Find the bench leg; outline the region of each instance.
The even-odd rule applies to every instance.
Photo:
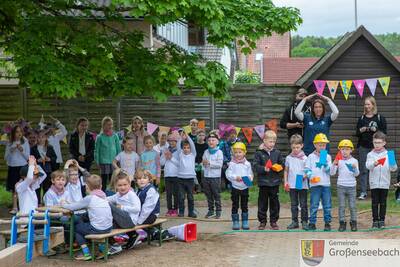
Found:
[[[91,242],[91,252],[92,256],[91,254],[92,258],[93,263],[94,262],[96,257],[95,252],[95,243],[93,239]]]
[[[106,261],[108,260],[109,244],[109,240],[107,237],[105,240],[105,247],[104,256],[104,260]]]
[[[162,225],[161,224],[157,226],[159,233],[159,245],[161,248],[162,242]]]
[[[151,237],[152,239],[151,231],[146,232],[147,234],[147,244],[150,245],[151,243]],[[149,229],[151,229],[150,227]]]

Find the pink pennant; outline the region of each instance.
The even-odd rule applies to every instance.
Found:
[[[372,79],[367,79],[365,80],[370,90],[372,95],[374,96],[375,94],[376,89],[377,85],[377,83],[378,79],[374,78],[370,78]]]
[[[265,125],[256,125],[254,128],[254,129],[259,137],[262,139],[263,139],[265,130]]]
[[[314,84],[319,95],[322,95],[325,87],[326,81],[324,80],[314,80]]]
[[[158,125],[156,124],[150,123],[152,122],[147,122],[147,131],[151,136],[158,127]]]
[[[363,94],[365,83],[367,81],[363,80],[353,80],[353,83],[356,89],[360,96],[361,98],[363,95]]]

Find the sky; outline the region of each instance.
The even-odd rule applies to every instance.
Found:
[[[272,0],[276,6],[287,6],[296,7],[300,10],[301,16],[303,20],[303,24],[299,27],[297,32],[292,33],[292,35],[298,34],[302,36],[312,35],[314,36],[335,37],[355,29],[355,11],[354,4],[355,0]],[[390,33],[395,32],[400,33],[400,0],[357,0],[358,20],[358,25],[364,25],[370,33],[377,34]]]

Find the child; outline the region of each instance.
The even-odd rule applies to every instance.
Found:
[[[51,116],[49,116],[53,121],[53,123],[56,128],[52,128],[51,133],[48,139],[49,144],[52,145],[57,157],[54,171],[55,170],[59,169],[60,166],[63,162],[61,150],[60,143],[67,135],[68,133],[65,127],[60,121],[55,118]]]
[[[38,163],[46,173],[47,178],[43,182],[40,189],[36,190],[40,204],[41,202],[41,189],[43,189],[43,194],[48,191],[48,190],[52,184],[50,179],[52,171],[56,170],[56,162],[57,156],[55,152],[53,147],[48,143],[48,137],[49,131],[45,129],[39,131],[38,136],[38,143],[31,149],[31,153],[36,159]]]
[[[38,199],[35,190],[40,187],[40,185],[46,177],[45,173],[40,166],[37,165],[36,160],[33,156],[30,156],[28,165],[23,166],[20,170],[20,174],[21,180],[15,185],[15,191],[17,192],[19,205],[20,209],[19,210],[21,214],[28,214],[31,210],[35,210],[38,206]]]
[[[109,233],[112,228],[112,217],[111,208],[102,189],[102,178],[97,175],[92,175],[87,178],[86,187],[88,195],[81,200],[80,202],[68,204],[63,204],[62,207],[74,211],[83,209],[87,209],[88,213],[88,218],[84,218],[84,216],[79,216],[75,228],[75,236],[77,243],[81,246],[82,254],[75,257],[78,260],[90,260],[93,255],[91,255],[86,243],[85,235],[94,234],[100,234]],[[89,219],[87,221],[83,219]]]
[[[194,118],[190,120],[190,125],[189,123],[191,130],[190,134],[189,132],[189,136],[195,144],[196,140],[197,142],[197,133],[199,121],[196,119]]]
[[[145,149],[141,155],[140,156],[141,161],[141,165],[144,170],[148,170],[155,178],[156,176],[156,184],[157,186],[160,182],[161,170],[160,158],[160,154],[153,149],[155,141],[153,136],[149,135],[148,135],[144,137],[143,142],[144,140]]]
[[[308,211],[307,202],[308,184],[307,180],[301,179],[301,188],[296,188],[297,175],[298,176],[304,177],[304,173],[305,163],[307,157],[303,151],[303,141],[302,136],[298,134],[295,134],[290,137],[291,153],[286,157],[285,161],[284,182],[286,191],[289,191],[291,203],[291,208],[292,220],[291,224],[287,226],[287,229],[295,229],[299,228],[298,215],[298,209],[299,203],[301,210],[301,223],[304,230],[308,230]]]
[[[330,231],[331,229],[330,222],[331,224],[331,194],[330,179],[331,157],[328,153],[325,165],[320,164],[320,154],[321,150],[325,150],[329,141],[324,133],[320,133],[315,136],[313,141],[315,149],[314,152],[309,155],[306,161],[305,168],[305,173],[310,182],[310,207],[309,230],[316,230],[317,213],[320,200],[322,200],[322,204],[325,224],[324,231]]]
[[[105,191],[107,187],[108,181],[110,180],[112,172],[112,163],[115,157],[121,152],[121,148],[118,135],[113,132],[113,121],[111,117],[107,116],[102,119],[102,129],[101,133],[97,136],[95,144],[95,162],[99,165],[102,182],[102,190]]]
[[[140,201],[141,207],[139,216],[137,220],[137,224],[150,224],[154,223],[159,215],[160,211],[160,204],[159,195],[156,189],[152,184],[152,175],[149,171],[140,169],[135,173],[136,182],[138,186],[137,195]]]
[[[249,230],[248,217],[248,205],[249,191],[248,186],[243,182],[242,177],[247,176],[250,181],[254,180],[253,179],[253,174],[252,170],[251,165],[245,158],[246,152],[246,147],[244,143],[240,142],[237,142],[232,146],[233,150],[233,157],[226,172],[226,177],[231,181],[232,185],[231,195],[232,205],[232,214],[233,230],[240,230],[238,208],[239,210],[239,201],[242,212],[242,230]]]
[[[133,179],[136,171],[137,169],[140,165],[140,159],[139,155],[135,152],[134,153],[133,146],[134,140],[129,136],[128,136],[123,139],[123,146],[124,150],[117,155],[113,161],[113,165],[114,169],[118,169],[120,168],[126,173],[129,175],[131,183],[133,183]]]
[[[258,203],[258,210],[259,230],[264,230],[267,222],[267,210],[270,209],[270,225],[273,230],[279,230],[277,223],[279,216],[280,205],[278,196],[279,190],[279,186],[281,182],[280,172],[283,170],[283,158],[280,151],[275,148],[277,137],[276,132],[269,130],[264,133],[263,142],[260,147],[256,152],[254,156],[254,168],[258,175],[258,184],[259,188]]]
[[[179,134],[176,132],[172,132],[168,137],[168,141],[169,147],[163,151],[161,158],[161,165],[164,165],[165,189],[166,192],[167,208],[166,216],[172,216],[174,217],[178,215],[179,187],[178,182],[179,157],[179,153],[177,147],[177,142],[179,138]]]
[[[17,195],[15,191],[15,187],[16,183],[20,180],[20,171],[23,166],[25,166],[29,158],[30,150],[29,144],[27,139],[23,135],[23,131],[21,126],[17,125],[12,128],[9,142],[7,143],[4,157],[7,163],[8,167],[8,171],[6,187],[7,191],[13,192],[13,207],[10,211],[11,214],[16,214],[18,210],[17,207]]]
[[[335,175],[338,170],[337,189],[338,198],[339,206],[339,223],[340,225],[338,230],[341,232],[346,231],[345,210],[346,203],[348,200],[351,216],[351,222],[350,220],[351,231],[357,231],[357,221],[356,198],[356,178],[360,173],[358,164],[358,160],[352,157],[351,153],[354,148],[353,143],[349,139],[344,139],[339,142],[338,147],[340,151],[342,158],[343,159],[339,160],[335,159],[332,166],[330,175]]]
[[[51,174],[51,179],[52,185],[49,189],[45,194],[44,196],[44,200],[45,206],[58,206],[67,203],[71,203],[70,194],[65,188],[66,182],[66,178],[64,172],[59,170],[57,170],[52,173]]]
[[[111,196],[107,197],[108,202],[109,201],[115,227],[120,228],[131,228],[136,226],[141,208],[141,204],[139,199],[135,192],[132,190],[131,183],[131,178],[126,172],[121,169],[117,169],[115,174],[114,181],[114,186],[117,193]],[[122,251],[122,247],[118,244],[114,244],[110,249],[110,254],[114,254]],[[129,238],[128,243],[132,242],[131,240],[133,235],[129,233],[128,236]]]
[[[195,161],[196,165],[195,164],[196,172],[197,183],[195,186],[195,192],[201,192],[202,178],[202,165],[201,165],[204,152],[208,149],[208,144],[205,142],[206,134],[204,129],[198,129],[197,133],[196,144],[195,142],[196,153],[196,157]]]
[[[163,151],[167,149],[169,145],[167,142],[167,138],[168,134],[165,132],[159,132],[158,135],[158,139],[159,143],[158,144],[154,146],[154,150],[158,152],[160,154],[160,158],[161,156],[163,152]]]
[[[382,132],[377,131],[373,136],[373,141],[374,149],[368,153],[367,157],[366,166],[369,171],[369,180],[371,192],[373,223],[372,228],[384,228],[385,224],[386,207],[388,190],[390,185],[391,177],[390,172],[393,172],[397,170],[397,164],[390,166],[387,154],[387,151],[385,147],[386,143],[386,135]]]
[[[223,155],[222,151],[218,148],[219,136],[214,132],[210,132],[207,138],[208,145],[208,149],[204,152],[202,164],[204,168],[203,190],[207,198],[208,206],[208,212],[204,218],[214,218],[219,219],[221,216],[221,199],[220,195],[221,189],[221,173],[223,162]],[[216,213],[214,215],[214,205]]]
[[[193,140],[189,137],[183,132],[182,135],[183,141],[181,150],[181,139],[179,139],[177,146],[179,158],[178,178],[179,192],[179,211],[178,216],[183,218],[184,214],[185,206],[184,202],[185,200],[185,195],[187,195],[188,207],[188,216],[194,218],[198,217],[194,211],[194,200],[193,196],[194,180],[196,176],[195,169],[195,162],[196,152]]]
[[[90,173],[85,169],[80,166],[76,160],[72,159],[73,160],[69,160],[65,163],[64,170],[68,182],[65,188],[66,190],[69,194],[69,198],[72,203],[81,201],[85,195],[86,192],[85,185],[86,178],[90,176]],[[82,173],[82,176],[79,176],[79,173]]]

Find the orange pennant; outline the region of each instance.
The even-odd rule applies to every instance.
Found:
[[[265,123],[266,129],[267,130],[271,130],[275,132],[276,134],[278,131],[278,123],[277,119],[272,119],[270,120]]]
[[[198,122],[198,128],[203,129],[205,129],[205,120],[202,120]]]
[[[252,136],[253,128],[249,127],[244,127],[246,128],[242,128],[242,131],[248,142],[250,144],[252,140]]]

